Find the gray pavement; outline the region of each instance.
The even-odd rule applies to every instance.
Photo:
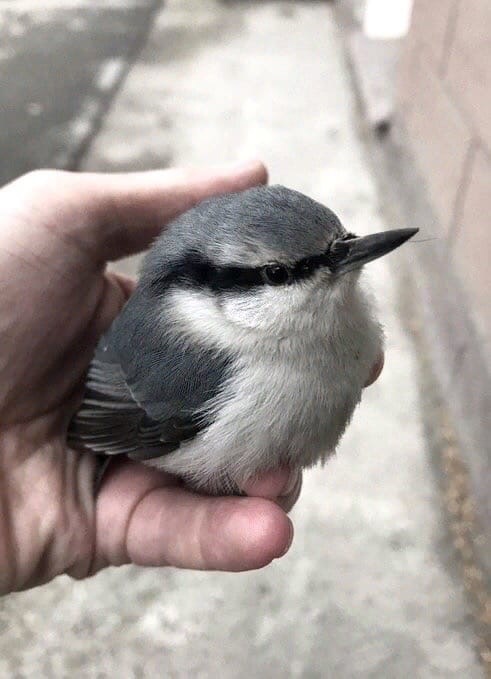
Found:
[[[455,564],[428,445],[424,437],[416,379],[416,357],[397,310],[396,270],[401,254],[393,254],[390,260],[374,263],[366,274],[378,299],[387,335],[387,367],[378,383],[369,389],[336,456],[326,467],[307,472],[302,496],[293,514],[297,537],[289,554],[262,571],[246,574],[196,573],[123,567],[107,571],[86,582],[74,582],[65,577],[37,590],[8,597],[0,603],[0,677],[186,677],[238,679],[265,677],[424,679],[482,677],[470,615]],[[336,210],[350,230],[361,232],[384,229],[374,182],[353,122],[354,104],[334,19],[328,3],[310,2],[223,3],[206,0],[169,0],[158,16],[146,46],[117,97],[85,161],[85,169],[131,169],[177,164],[208,164],[258,154],[269,164],[272,180],[305,191]],[[133,271],[134,260],[122,265]]]
[[[74,165],[95,131],[113,92],[125,74],[128,63],[136,53],[147,33],[154,9],[159,4],[158,0],[37,0],[0,0],[0,185],[29,170],[45,166],[66,168]]]

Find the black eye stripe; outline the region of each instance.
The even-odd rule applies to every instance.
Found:
[[[319,268],[329,266],[333,259],[329,253],[303,258],[292,266],[288,266],[273,262],[260,267],[242,267],[228,266],[224,267],[216,266],[205,260],[199,254],[190,254],[181,262],[170,269],[166,275],[152,281],[151,285],[157,289],[164,289],[175,283],[192,287],[205,287],[217,291],[249,290],[260,286],[271,285],[283,286],[293,284],[311,277]],[[265,273],[266,269],[277,266],[287,270],[289,274],[284,283],[271,283]]]

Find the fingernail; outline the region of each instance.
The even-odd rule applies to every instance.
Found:
[[[288,480],[280,496],[285,497],[289,495],[294,489],[298,482],[299,474],[298,470],[291,470]]]
[[[287,544],[284,550],[279,556],[278,558],[282,558],[289,550],[292,544],[294,536],[294,527],[292,522],[288,517],[289,527],[289,536]]]
[[[382,353],[373,367],[370,375],[364,387],[371,386],[375,382],[376,382],[382,372],[384,367],[385,357],[383,353]]]

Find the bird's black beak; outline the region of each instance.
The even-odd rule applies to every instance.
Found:
[[[363,265],[380,257],[387,254],[400,246],[420,230],[416,228],[404,229],[392,230],[368,235],[368,236],[350,238],[337,240],[333,243],[329,252],[329,267],[333,274],[342,274],[359,268]]]

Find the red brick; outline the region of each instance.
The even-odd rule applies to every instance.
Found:
[[[415,0],[413,8],[409,40],[414,44],[416,49],[424,47],[432,60],[438,68],[441,64],[445,56],[447,32],[453,19],[453,16],[458,0],[440,0],[436,2],[432,0]],[[415,43],[420,43],[417,47]]]
[[[431,64],[425,54],[421,53],[415,65],[412,77],[413,91],[412,101],[403,113],[410,139],[411,146],[417,162],[428,185],[430,196],[443,228],[447,229],[451,226],[455,202],[461,181],[465,160],[470,148],[471,136],[469,129],[445,89],[444,85],[437,75],[432,71]]]
[[[450,54],[447,77],[455,98],[470,117],[476,130],[477,135],[482,139],[491,152],[491,0],[466,0],[462,3],[458,15],[455,35]]]
[[[491,225],[489,221],[491,198],[491,159],[484,150],[479,149],[474,157],[464,198],[461,223],[457,225],[458,229],[454,245],[454,258],[461,278],[471,300],[486,341],[491,341],[491,268],[489,261],[491,254]]]

